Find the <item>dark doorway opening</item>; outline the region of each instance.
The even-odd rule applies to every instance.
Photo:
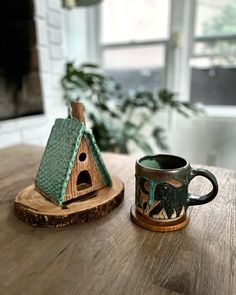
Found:
[[[90,175],[88,171],[86,170],[82,171],[81,171],[78,176],[77,181],[77,190],[80,191],[88,188],[92,186],[92,183]]]

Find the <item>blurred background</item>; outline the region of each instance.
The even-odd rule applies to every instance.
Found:
[[[91,127],[102,150],[139,155],[164,152],[178,154],[197,164],[204,164],[236,169],[235,145],[236,139],[236,0],[102,0],[21,0],[7,0],[0,3],[0,149],[22,143],[26,144],[45,145],[55,118],[67,116],[70,101],[79,100],[84,102],[88,119],[87,124]]]

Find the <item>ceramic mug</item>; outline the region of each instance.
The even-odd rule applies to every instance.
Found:
[[[210,202],[215,198],[218,192],[218,184],[216,178],[210,171],[203,169],[193,169],[185,159],[172,155],[161,154],[153,156],[146,156],[136,161],[136,183],[135,204],[136,210],[149,220],[158,221],[164,224],[164,222],[172,222],[177,220],[186,216],[186,212],[189,206],[200,205]],[[197,176],[202,176],[207,178],[212,184],[213,188],[208,194],[201,196],[192,195],[188,193],[188,187],[191,180]]]

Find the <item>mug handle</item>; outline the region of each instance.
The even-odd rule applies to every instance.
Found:
[[[190,177],[190,181],[197,176],[202,176],[207,178],[211,183],[213,187],[211,191],[207,194],[202,196],[198,196],[190,194],[189,195],[187,201],[187,206],[189,206],[200,205],[205,204],[213,200],[216,196],[218,192],[218,183],[215,176],[209,171],[204,169],[193,169],[191,172]]]

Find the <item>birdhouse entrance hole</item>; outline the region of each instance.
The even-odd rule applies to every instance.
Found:
[[[86,170],[82,171],[81,171],[78,176],[77,181],[77,191],[80,191],[88,188],[92,186],[92,183],[90,175],[88,171]]]
[[[86,160],[87,156],[86,153],[82,152],[79,156],[79,160],[82,162]]]

